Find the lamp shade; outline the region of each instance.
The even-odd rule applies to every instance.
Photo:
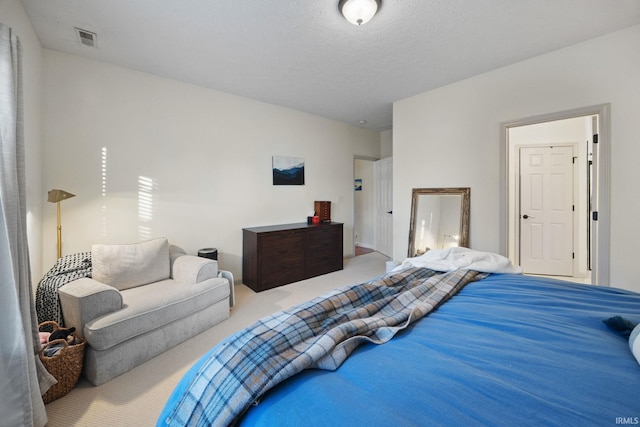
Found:
[[[74,194],[58,189],[53,189],[48,192],[48,202],[56,203],[73,197],[75,196]]]
[[[339,8],[346,20],[355,25],[361,25],[366,23],[373,18],[379,8],[380,0],[340,0],[339,4]]]

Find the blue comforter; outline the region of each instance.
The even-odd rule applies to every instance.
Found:
[[[241,425],[262,426],[311,426],[344,425],[353,426],[492,425],[612,425],[637,422],[640,416],[640,367],[631,354],[626,340],[606,327],[602,321],[617,314],[640,323],[640,295],[612,288],[600,288],[520,276],[498,274],[469,284],[450,300],[428,316],[413,324],[383,345],[363,344],[336,371],[306,370],[272,388],[241,420]]]
[[[515,275],[492,275],[484,280],[471,283],[440,308],[381,346],[365,344],[356,350],[336,372],[306,371],[274,388],[261,402],[247,413],[241,424],[249,426],[424,426],[428,425],[501,426],[610,426],[640,422],[640,367],[632,355],[626,340],[606,327],[601,321],[617,314],[640,323],[640,295],[618,289],[588,286]]]

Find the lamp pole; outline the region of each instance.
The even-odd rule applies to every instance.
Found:
[[[62,244],[61,219],[60,202],[67,199],[75,196],[74,194],[61,190],[57,189],[53,189],[48,192],[48,201],[52,203],[56,203],[57,207],[57,257],[59,260],[62,256]]]
[[[60,259],[62,255],[62,245],[61,218],[60,207],[60,203],[59,201],[55,204],[57,204],[57,258]]]

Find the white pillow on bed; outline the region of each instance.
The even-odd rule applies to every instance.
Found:
[[[629,345],[632,353],[640,365],[640,325],[638,323],[632,331],[629,338]]]

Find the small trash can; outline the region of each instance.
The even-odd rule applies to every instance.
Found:
[[[210,259],[215,260],[217,261],[218,257],[218,252],[216,248],[204,248],[199,250],[198,251],[198,256]]]

